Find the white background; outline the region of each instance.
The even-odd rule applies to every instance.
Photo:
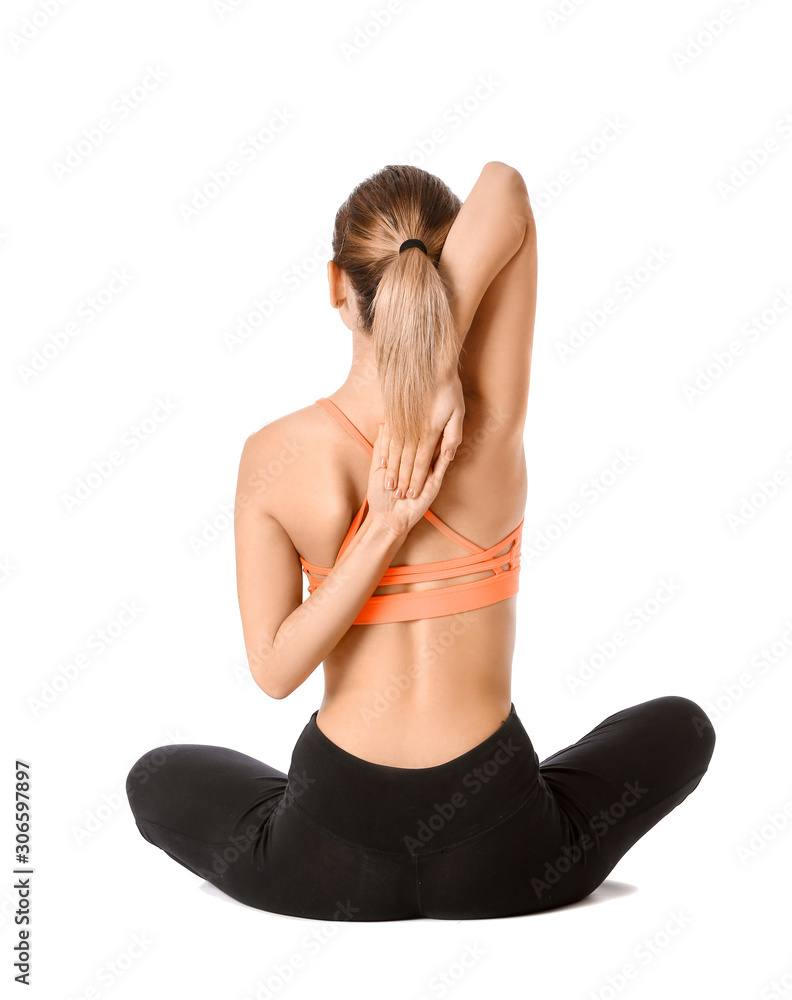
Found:
[[[787,911],[792,817],[789,712],[792,432],[790,418],[790,10],[784,0],[548,3],[370,3],[50,2],[12,0],[3,6],[1,181],[3,512],[1,543],[5,695],[0,982],[13,985],[13,759],[30,761],[33,780],[33,987],[26,996],[227,998],[325,996],[398,998],[498,996],[762,998],[773,979],[792,990]],[[287,771],[293,743],[321,699],[321,669],[286,701],[272,701],[256,687],[247,670],[236,596],[231,509],[243,440],[262,425],[334,391],[347,376],[350,336],[328,304],[325,261],[335,213],[355,184],[387,163],[413,162],[439,175],[464,200],[487,159],[514,164],[526,178],[538,223],[539,293],[526,445],[529,482],[512,699],[542,759],[620,708],[666,693],[698,700],[716,724],[717,744],[709,771],[696,792],[629,851],[603,886],[580,904],[529,918],[322,925],[238,905],[143,841],[122,792],[128,769],[145,750],[173,741],[228,745]],[[276,115],[290,122],[188,221],[183,208]],[[637,606],[649,619],[610,660],[595,655]],[[117,448],[124,460],[71,508],[65,498]],[[611,296],[619,307],[563,358],[559,349]],[[282,298],[236,347],[226,335],[279,290]],[[563,532],[552,528],[575,499],[584,510]],[[482,955],[459,979],[456,963],[468,944]],[[607,477],[619,449],[635,456],[627,472]],[[287,984],[277,974],[297,954],[305,965]],[[650,602],[664,579],[678,591],[663,605]],[[607,486],[595,503],[582,499],[592,477]],[[569,680],[594,656],[590,678],[573,690]],[[132,624],[115,626],[125,601],[139,609]],[[170,400],[168,418],[147,423],[159,400]],[[99,653],[92,637],[102,628],[115,639]],[[629,299],[617,296],[631,274],[639,288]],[[147,944],[138,958],[126,959],[136,934]],[[124,444],[137,426],[144,437],[134,451]]]

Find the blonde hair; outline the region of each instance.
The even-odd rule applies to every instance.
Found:
[[[362,333],[370,335],[384,403],[385,417],[391,435],[398,440],[419,437],[438,375],[459,365],[459,343],[446,288],[437,268],[443,245],[462,203],[440,179],[415,165],[388,165],[356,186],[336,215],[332,242],[335,264],[346,273],[357,298]],[[414,246],[400,253],[399,248],[406,239],[419,239],[426,245],[427,253]]]

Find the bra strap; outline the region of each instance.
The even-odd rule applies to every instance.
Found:
[[[360,431],[337,405],[330,399],[323,397],[315,401],[316,403],[326,409],[353,438],[366,450],[370,456],[373,452],[373,446],[363,435]]]
[[[356,440],[367,452],[370,457],[373,453],[373,446],[340,408],[330,398],[322,397],[314,401],[332,415],[350,436]],[[423,516],[428,520],[444,535],[471,553],[484,554],[487,550],[461,535],[448,525],[428,508]],[[365,500],[352,523],[339,552],[340,556],[356,533],[364,517],[367,504]]]

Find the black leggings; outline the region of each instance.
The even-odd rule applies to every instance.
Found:
[[[527,914],[579,901],[598,887],[629,848],[694,790],[707,770],[716,739],[711,722],[699,705],[681,696],[661,696],[612,714],[575,743],[540,762],[512,703],[509,718],[481,744],[447,763],[418,769],[387,766],[362,760],[334,744],[317,728],[315,711],[295,744],[288,775],[234,749],[192,744],[162,746],[143,755],[128,773],[127,792],[137,827],[146,840],[236,900],[267,911],[324,920],[475,919]]]

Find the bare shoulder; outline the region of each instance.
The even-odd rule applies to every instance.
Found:
[[[314,440],[317,432],[316,407],[309,405],[270,421],[249,435],[245,441],[240,460],[237,495],[237,503],[254,503],[257,508],[277,518],[284,493],[298,484],[294,483],[294,474],[308,466],[309,442]]]
[[[249,435],[246,441],[246,447],[249,443],[252,448],[264,453],[273,448],[283,444],[286,439],[311,431],[316,427],[316,407],[311,404],[297,410],[273,419]]]

